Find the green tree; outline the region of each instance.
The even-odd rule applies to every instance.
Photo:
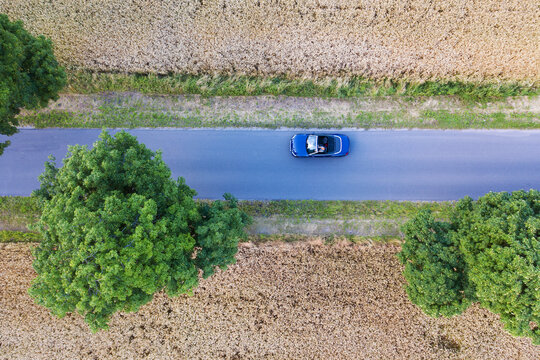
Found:
[[[534,190],[509,193],[489,193],[474,202],[469,198],[463,199],[458,206],[454,220],[457,225],[457,235],[460,240],[460,248],[467,264],[469,281],[474,285],[476,298],[482,306],[499,315],[506,329],[515,336],[527,336],[532,338],[534,343],[540,345],[540,192]]]
[[[7,135],[13,135],[17,131],[16,127],[18,123],[15,117],[19,112],[21,108],[30,108],[45,107],[50,99],[58,100],[58,92],[66,84],[66,76],[64,71],[58,64],[54,56],[51,41],[43,36],[34,37],[25,30],[21,21],[10,22],[6,14],[0,14],[0,134]],[[5,147],[9,145],[9,141],[0,144],[0,156]]]
[[[421,212],[404,226],[405,240],[402,251],[398,256],[405,265],[404,275],[408,283],[407,290],[412,302],[419,305],[429,316],[451,316],[464,310],[469,302],[476,301],[482,306],[499,315],[506,329],[515,336],[529,336],[535,344],[540,344],[540,195],[537,190],[509,192],[489,193],[475,201],[468,197],[459,201],[454,210],[449,223],[437,222],[429,213]],[[438,309],[449,309],[446,312]]]
[[[203,270],[204,276],[210,276],[214,273],[216,266],[226,270],[227,265],[235,262],[235,256],[237,252],[238,240],[244,237],[243,227],[251,221],[248,215],[239,209],[237,205],[237,200],[230,194],[225,194],[224,197],[228,202],[215,202],[211,205],[204,203],[199,207],[199,211],[201,218],[196,229],[196,246],[200,249],[195,260],[196,266]]]
[[[453,237],[448,234],[450,226],[446,223],[435,221],[430,210],[423,210],[403,226],[403,230],[406,240],[398,257],[404,266],[404,276],[408,283],[406,290],[411,301],[418,306],[427,314],[434,317],[443,316],[453,316],[462,312],[469,306],[470,302],[466,295],[467,282],[464,271],[465,264]]]
[[[175,181],[170,179],[171,173],[158,152],[151,151],[126,132],[120,132],[114,138],[104,131],[91,150],[84,146],[71,146],[61,168],[57,169],[52,161],[47,162],[45,171],[40,177],[41,187],[32,194],[41,200],[42,215],[36,227],[44,239],[33,251],[34,267],[38,275],[29,291],[37,303],[49,308],[53,314],[62,317],[67,313],[76,311],[83,315],[93,331],[107,327],[110,316],[117,311],[134,312],[151,300],[156,292],[163,290],[171,296],[189,292],[198,285],[199,269],[204,277],[212,275],[216,266],[224,269],[233,262],[239,240],[245,236],[243,229],[251,219],[237,208],[236,199],[226,194],[226,200],[199,205],[192,199],[196,192],[188,187],[182,178]]]

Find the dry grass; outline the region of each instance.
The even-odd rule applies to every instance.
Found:
[[[348,0],[162,0],[54,0],[11,0],[0,2],[0,12],[8,14],[13,19],[22,19],[31,32],[44,34],[53,39],[58,57],[64,65],[101,71],[207,73],[267,75],[284,74],[297,77],[346,76],[358,75],[373,78],[439,79],[540,81],[540,8],[537,0],[478,0],[376,0],[370,1]]]
[[[395,256],[400,246],[340,243],[328,245],[315,241],[290,244],[276,243],[257,245],[243,244],[237,257],[239,262],[228,270],[203,281],[192,297],[183,296],[172,300],[160,293],[137,314],[118,314],[113,317],[110,330],[92,335],[80,317],[73,315],[60,320],[50,316],[46,310],[34,304],[26,291],[34,275],[28,244],[0,244],[0,358],[7,359],[138,359],[142,358],[159,359],[400,359],[540,359],[540,347],[533,347],[529,339],[516,339],[506,333],[495,315],[474,305],[461,316],[451,319],[432,319],[422,314],[419,309],[411,304],[402,288],[401,268]]]

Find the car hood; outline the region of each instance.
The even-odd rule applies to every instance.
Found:
[[[341,151],[337,153],[336,154],[336,155],[343,156],[348,154],[349,152],[350,142],[349,138],[345,135],[336,135],[340,138],[341,142]]]
[[[306,142],[308,135],[300,134],[296,134],[291,140],[291,150],[295,156],[307,156]]]

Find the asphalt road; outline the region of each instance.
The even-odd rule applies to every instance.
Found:
[[[289,150],[289,139],[295,132],[290,131],[230,130],[131,130],[129,131],[153,150],[162,149],[164,160],[172,170],[173,177],[183,176],[188,184],[198,192],[200,198],[220,198],[224,192],[230,192],[240,199],[315,199],[384,200],[455,200],[467,195],[476,198],[490,191],[511,191],[522,189],[538,188],[540,184],[540,131],[359,131],[341,131],[351,138],[350,156],[340,158],[299,159],[291,156]],[[9,139],[13,142],[0,157],[0,195],[28,195],[39,186],[37,179],[49,154],[56,156],[59,165],[70,144],[93,144],[101,130],[87,129],[46,129],[42,130],[23,130]],[[0,142],[8,137],[0,136]]]

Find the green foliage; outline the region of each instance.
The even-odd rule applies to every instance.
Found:
[[[451,81],[427,81],[415,83],[407,80],[373,80],[360,77],[308,79],[273,77],[238,76],[177,74],[160,75],[140,73],[134,74],[79,71],[70,71],[68,75],[68,91],[76,93],[97,93],[107,91],[136,91],[149,94],[199,94],[203,96],[236,96],[279,95],[307,97],[329,97],[346,98],[364,96],[391,96],[395,95],[411,97],[449,95],[457,96],[466,101],[484,101],[511,96],[539,95],[540,90],[537,86],[510,82],[482,83]]]
[[[417,305],[427,314],[434,317],[443,316],[449,317],[463,312],[469,305],[470,301],[465,294],[465,289],[467,282],[464,270],[464,262],[454,238],[448,235],[449,224],[435,221],[430,210],[422,210],[412,219],[403,226],[403,231],[406,238],[398,257],[405,266],[404,275],[408,283],[406,290],[411,301]]]
[[[0,230],[0,243],[6,243],[29,242],[37,242],[41,241],[41,235],[31,232],[12,231],[6,230]]]
[[[540,192],[531,189],[529,192],[519,191],[511,193],[489,193],[474,203],[469,197],[461,201],[454,221],[458,226],[457,234],[460,240],[460,247],[469,269],[468,276],[475,289],[475,294],[480,304],[495,313],[499,314],[507,330],[515,336],[530,336],[534,343],[540,345]]]
[[[19,196],[0,196],[0,213],[5,212],[13,214],[20,214],[30,216],[40,215],[40,209],[39,204],[35,199],[31,197]]]
[[[224,196],[227,202],[216,201],[211,204],[206,203],[202,203],[200,207],[201,221],[196,230],[196,246],[201,249],[197,254],[196,263],[197,267],[203,270],[203,277],[211,276],[214,272],[215,266],[225,269],[228,264],[235,263],[235,255],[237,251],[238,240],[244,237],[243,232],[243,227],[251,222],[251,218],[244,212],[239,209],[235,198],[230,194],[225,194]]]
[[[197,286],[199,268],[209,277],[217,266],[223,269],[233,262],[239,240],[245,236],[243,229],[249,219],[236,208],[236,200],[227,195],[227,202],[216,202],[211,206],[198,206],[193,199],[195,192],[187,186],[182,178],[175,181],[170,179],[171,172],[162,160],[160,152],[152,152],[126,132],[120,132],[114,138],[104,131],[91,150],[84,146],[71,146],[60,170],[50,160],[40,178],[41,188],[33,193],[42,205],[42,215],[36,227],[43,240],[33,252],[35,259],[33,265],[38,275],[29,291],[38,303],[50,309],[52,313],[60,317],[76,310],[83,316],[93,331],[106,327],[110,316],[117,311],[134,312],[151,300],[156,292],[163,290],[171,296],[189,292]]]
[[[255,201],[240,201],[240,208],[252,216],[262,216],[266,217],[275,215],[284,216],[295,218],[314,218],[319,219],[346,218],[379,219],[377,218],[394,219],[399,219],[413,217],[420,209],[431,209],[437,218],[448,219],[454,206],[453,202],[422,202],[400,201],[374,201],[370,200],[362,201],[355,201],[333,200],[326,201],[310,200],[287,200]]]
[[[16,131],[17,121],[15,117],[19,112],[21,108],[33,108],[46,106],[49,100],[58,98],[57,92],[66,84],[66,75],[64,71],[58,64],[54,56],[51,41],[43,36],[34,37],[25,30],[21,21],[10,22],[8,16],[0,13],[0,134],[13,135]],[[0,143],[0,155],[9,143],[10,142]]]
[[[499,315],[506,329],[515,336],[529,336],[535,344],[540,344],[540,192],[534,190],[509,193],[490,193],[480,198],[475,202],[468,197],[459,201],[454,210],[449,224],[436,222],[425,213],[420,213],[403,228],[406,233],[406,241],[399,256],[401,261],[406,264],[404,274],[409,284],[407,290],[412,301],[417,304],[428,314],[438,316],[437,311],[431,311],[430,306],[443,306],[447,303],[445,298],[452,295],[460,299],[463,295],[470,301],[477,301],[486,308]],[[439,284],[448,282],[449,272],[445,270],[450,266],[457,272],[465,275],[451,279],[454,286],[443,288],[444,297],[434,297],[430,291],[409,291],[410,288],[432,289],[427,284],[431,282]],[[421,265],[412,269],[411,265]]]

